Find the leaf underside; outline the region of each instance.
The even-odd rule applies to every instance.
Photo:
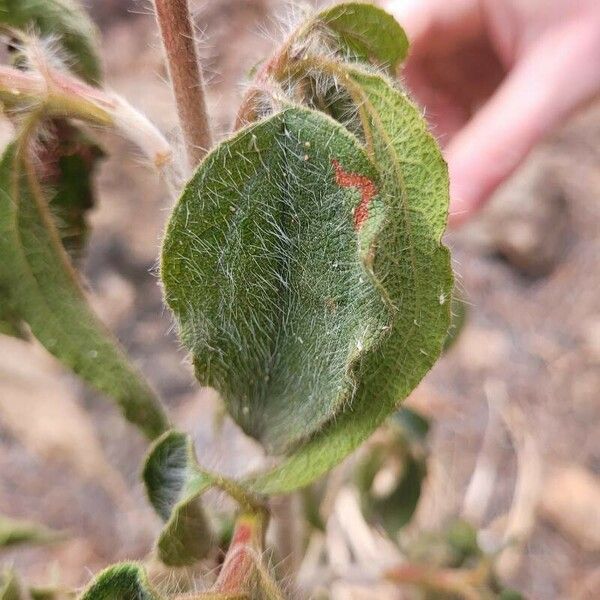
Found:
[[[164,245],[161,270],[167,300],[178,320],[183,340],[192,351],[197,375],[202,383],[215,387],[222,395],[232,416],[246,432],[262,441],[272,451],[286,450],[323,426],[346,403],[351,402],[356,383],[354,372],[366,352],[384,336],[389,316],[361,256],[373,229],[365,226],[357,236],[353,212],[362,199],[359,187],[342,187],[336,180],[336,168],[362,176],[365,185],[374,185],[376,173],[354,138],[334,121],[318,113],[300,109],[289,109],[240,133],[211,153],[186,189],[170,221]],[[376,196],[370,207],[372,215],[378,211]]]
[[[4,258],[0,264],[0,288],[9,294],[10,307],[30,328],[34,336],[55,356],[91,385],[116,400],[128,420],[136,424],[152,439],[168,428],[168,423],[158,400],[152,391],[127,359],[112,336],[95,316],[88,304],[62,243],[34,173],[12,144],[6,150],[0,163],[0,254]],[[69,182],[63,178],[61,188],[64,194]],[[74,186],[82,185],[80,181],[73,181]]]
[[[388,206],[387,221],[378,234],[377,249],[372,267],[376,280],[380,282],[389,303],[396,308],[392,327],[382,344],[363,362],[358,387],[351,405],[322,431],[272,471],[257,477],[251,486],[264,493],[283,493],[307,484],[330,469],[365,440],[412,390],[438,358],[450,324],[450,301],[453,285],[449,254],[440,241],[446,223],[448,200],[447,169],[436,142],[428,131],[419,111],[402,92],[396,89],[383,77],[349,66],[347,83],[363,109],[365,131],[371,142],[370,152],[380,171],[382,200]]]

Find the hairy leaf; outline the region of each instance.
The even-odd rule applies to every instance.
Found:
[[[157,440],[150,451],[144,467],[143,477],[149,499],[156,511],[166,523],[157,542],[157,551],[160,559],[166,564],[172,566],[181,566],[193,563],[207,556],[211,546],[213,536],[201,503],[201,495],[213,485],[214,481],[209,475],[201,471],[197,464],[191,439],[184,434],[174,431],[166,433]]]
[[[20,29],[33,31],[57,39],[60,46],[66,55],[67,63],[75,72],[91,83],[97,83],[101,78],[101,68],[97,45],[97,31],[94,24],[76,0],[0,0],[0,24]]]
[[[383,77],[349,65],[343,68],[323,62],[320,67],[344,86],[358,107],[368,151],[380,173],[380,197],[386,208],[384,220],[369,258],[373,276],[393,315],[388,334],[380,345],[362,361],[358,384],[352,402],[341,415],[273,470],[254,479],[251,485],[266,494],[287,492],[307,484],[327,471],[363,442],[396,406],[417,384],[438,358],[450,324],[450,303],[453,281],[448,251],[440,242],[447,218],[448,195],[447,169],[439,149],[419,111],[406,96]]]
[[[0,517],[0,548],[5,547],[23,544],[44,544],[56,541],[62,537],[60,533],[51,530],[41,525],[26,521],[13,519],[5,517]]]
[[[345,51],[348,58],[372,62],[379,66],[387,68],[392,74],[407,55],[409,45],[405,32],[393,17],[385,11],[371,4],[351,2],[334,5],[318,13],[316,19],[326,24],[329,29],[336,34],[337,42]]]
[[[80,600],[158,600],[159,596],[150,586],[145,572],[141,565],[134,563],[121,563],[110,567],[101,572],[89,585],[80,596]]]
[[[12,308],[29,326],[34,336],[55,356],[91,385],[116,400],[127,419],[136,424],[149,438],[153,438],[169,427],[160,404],[152,390],[128,361],[112,336],[91,311],[68,257],[63,248],[47,204],[36,178],[24,155],[12,144],[6,150],[0,163],[0,253],[3,258],[0,264],[0,287],[8,291]]]
[[[324,115],[303,109],[289,109],[239,133],[210,154],[187,187],[172,216],[164,243],[161,272],[168,302],[179,322],[182,338],[193,354],[198,379],[220,391],[232,416],[247,433],[260,440],[271,451],[285,451],[317,431],[352,400],[358,383],[356,373],[368,350],[386,335],[391,316],[366,263],[372,259],[371,241],[378,223],[377,175],[355,139],[346,130]]]

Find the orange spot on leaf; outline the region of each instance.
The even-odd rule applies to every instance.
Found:
[[[360,191],[361,199],[354,211],[354,228],[358,231],[368,217],[369,207],[370,203],[377,193],[377,189],[374,183],[366,176],[346,171],[343,168],[337,160],[333,158],[332,163],[335,170],[336,183],[341,187],[348,188],[356,187]]]

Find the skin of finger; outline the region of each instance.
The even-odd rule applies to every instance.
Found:
[[[452,141],[446,153],[450,171],[452,201],[449,221],[454,227],[465,221],[488,199],[490,195],[517,167],[536,143],[583,103],[600,93],[600,71],[597,60],[600,55],[600,38],[597,34],[599,22],[584,18],[570,22],[543,37],[518,64],[496,94]]]
[[[479,0],[388,0],[381,3],[382,7],[393,15],[406,31],[411,44],[411,53],[418,55],[424,53],[436,52],[445,47],[454,45],[466,38],[476,35],[483,28],[481,12],[479,6]]]

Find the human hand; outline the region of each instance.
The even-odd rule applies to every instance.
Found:
[[[600,93],[600,0],[388,0],[384,4],[406,30],[412,49],[403,74],[414,97],[426,108],[426,115],[445,149],[444,153],[449,165],[451,186],[450,225],[457,225],[465,221],[486,202],[490,195],[519,165],[533,146],[579,106]]]

